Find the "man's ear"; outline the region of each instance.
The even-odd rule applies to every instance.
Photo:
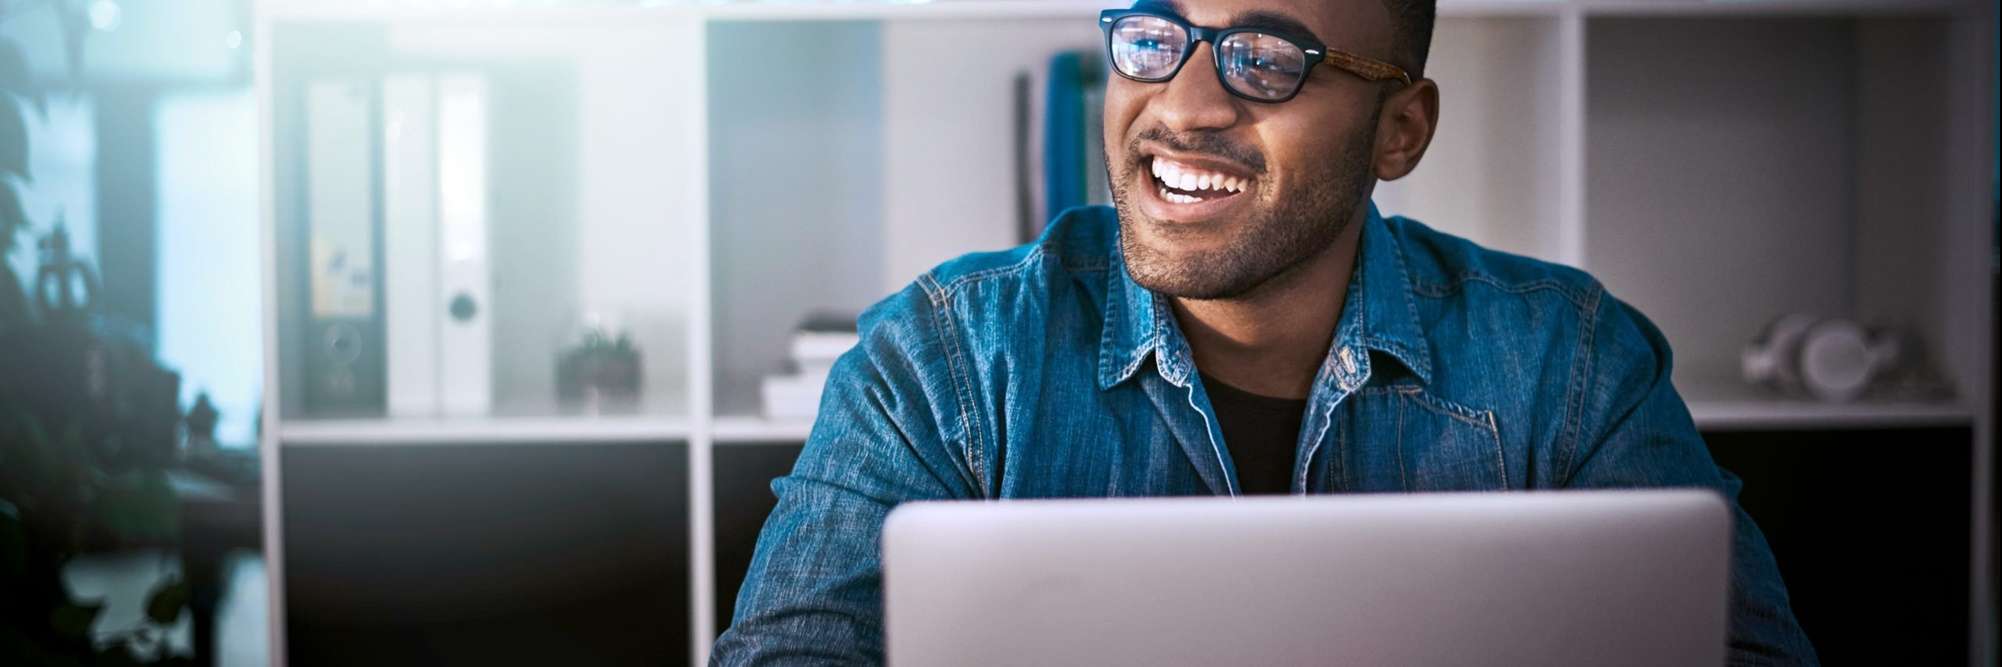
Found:
[[[1419,79],[1391,94],[1385,99],[1378,121],[1373,165],[1376,178],[1386,181],[1395,180],[1408,174],[1418,165],[1436,131],[1439,109],[1439,90],[1435,82],[1429,79]]]

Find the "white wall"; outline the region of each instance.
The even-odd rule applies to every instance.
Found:
[[[1425,75],[1438,82],[1441,92],[1440,126],[1419,168],[1403,179],[1379,183],[1374,199],[1386,215],[1405,215],[1495,249],[1561,262],[1560,227],[1559,103],[1562,71],[1555,18],[1447,18],[1438,21]]]
[[[1011,21],[904,21],[883,23],[883,115],[887,133],[884,165],[885,211],[883,230],[887,268],[882,277],[885,293],[900,289],[937,264],[967,252],[1008,248],[1018,244],[1013,137],[1013,77],[1017,71],[1029,71],[1041,83],[1051,55],[1060,49],[1101,50],[1103,38],[1092,22],[1066,18]],[[1040,160],[1039,144],[1031,157]]]
[[[817,310],[853,313],[884,297],[882,271],[891,250],[883,244],[884,197],[922,195],[901,189],[891,194],[882,179],[884,157],[883,96],[880,27],[876,22],[753,22],[715,24],[709,32],[710,184],[714,287],[714,342],[717,407],[722,413],[741,414],[757,410],[757,378],[782,371],[790,334],[804,315]]]

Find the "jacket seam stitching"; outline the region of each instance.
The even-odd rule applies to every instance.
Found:
[[[1407,389],[1399,389],[1395,393],[1403,395],[1428,410],[1478,428],[1487,428],[1491,425],[1483,419],[1483,415],[1491,413],[1491,410],[1477,410],[1455,401],[1432,395],[1419,388],[1414,387]]]
[[[1592,350],[1594,335],[1601,312],[1604,289],[1592,291],[1589,307],[1581,307],[1581,325],[1578,345],[1568,392],[1570,396],[1566,406],[1567,415],[1563,427],[1559,459],[1555,474],[1560,477],[1563,485],[1568,485],[1572,472],[1570,468],[1575,459],[1582,435],[1582,419],[1591,386],[1590,378],[1594,370],[1595,359]]]
[[[1493,410],[1489,410],[1484,413],[1487,422],[1487,426],[1494,441],[1499,488],[1506,490],[1509,486],[1509,477],[1507,471],[1505,447],[1500,434],[1496,416]]]
[[[1398,401],[1394,403],[1397,407],[1395,413],[1396,417],[1395,430],[1397,437],[1396,447],[1394,451],[1401,489],[1408,492],[1413,490],[1411,486],[1404,454],[1405,445],[1404,440],[1405,420],[1404,415],[1406,408],[1403,401]]]
[[[990,473],[984,461],[984,440],[981,433],[975,428],[971,398],[963,369],[964,363],[956,334],[952,329],[949,314],[950,299],[948,291],[941,287],[941,296],[934,301],[933,324],[941,346],[945,348],[945,358],[960,419],[965,448],[962,454],[975,477],[974,483],[985,494],[992,496],[989,480]],[[926,273],[926,278],[935,284],[937,280]]]
[[[1482,284],[1506,293],[1523,294],[1546,290],[1556,292],[1581,309],[1591,307],[1595,299],[1591,294],[1579,294],[1577,290],[1564,282],[1554,278],[1546,278],[1520,283],[1508,283],[1484,274],[1464,273],[1443,284],[1412,283],[1413,291],[1423,296],[1437,298],[1452,296],[1468,283]]]
[[[1116,333],[1122,326],[1122,318],[1129,316],[1123,312],[1122,295],[1114,293],[1116,286],[1108,285],[1104,299],[1104,314],[1101,326],[1097,364],[1097,388],[1102,390],[1112,386],[1114,378],[1110,355],[1114,352]]]
[[[1044,246],[1034,246],[1024,258],[1012,264],[978,270],[954,277],[949,281],[942,284],[938,293],[934,299],[935,303],[942,306],[951,300],[955,293],[972,285],[993,278],[1019,273],[1026,270],[1045,255]]]
[[[1397,263],[1400,275],[1405,285],[1410,286],[1418,285],[1412,280],[1410,264],[1405,252],[1404,239],[1398,238],[1393,247],[1396,252]],[[1416,299],[1412,298],[1411,291],[1406,291],[1403,295],[1409,321],[1415,325],[1420,322],[1416,304]],[[1423,368],[1414,370],[1423,375],[1429,380],[1431,373],[1431,363],[1430,354],[1421,357]],[[1417,357],[1415,353],[1405,351],[1406,355]],[[1402,350],[1402,343],[1397,346]]]
[[[1499,488],[1507,488],[1508,480],[1505,453],[1494,411],[1490,409],[1475,409],[1464,404],[1434,395],[1419,386],[1392,387],[1380,393],[1400,395],[1424,410],[1461,422],[1477,431],[1488,433],[1493,450]],[[1399,412],[1400,454],[1400,470],[1403,465],[1401,461],[1402,445],[1403,417],[1401,408]]]

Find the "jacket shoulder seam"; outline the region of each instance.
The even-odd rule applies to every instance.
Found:
[[[984,440],[976,424],[976,411],[970,389],[963,349],[952,323],[949,306],[952,290],[938,284],[935,277],[928,273],[921,276],[918,282],[926,292],[931,305],[931,328],[942,350],[955,407],[958,413],[963,448],[960,455],[973,473],[978,490],[988,494],[989,476],[984,454]]]
[[[1589,295],[1589,303],[1580,304],[1581,324],[1579,328],[1579,338],[1572,362],[1572,368],[1566,393],[1565,410],[1566,414],[1560,430],[1560,444],[1554,474],[1562,476],[1562,483],[1568,485],[1571,467],[1584,436],[1582,423],[1588,395],[1591,390],[1591,378],[1596,362],[1593,352],[1594,338],[1601,314],[1604,289],[1594,289]]]
[[[955,293],[975,284],[996,278],[1019,274],[1046,257],[1046,248],[1042,245],[1036,245],[1021,259],[1008,265],[985,268],[954,276],[941,284],[935,275],[936,270],[927,274],[937,287],[937,291],[927,290],[929,295],[935,306],[944,307],[949,304]]]

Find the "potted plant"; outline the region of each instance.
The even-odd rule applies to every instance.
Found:
[[[58,284],[18,277],[9,261],[32,230],[20,192],[34,183],[29,172],[28,113],[46,113],[43,97],[31,78],[26,59],[16,45],[0,40],[0,665],[180,664],[191,661],[166,649],[166,634],[188,604],[189,587],[176,577],[157,582],[146,603],[146,619],[136,627],[111,630],[96,627],[102,602],[76,598],[63,579],[64,566],[86,549],[136,545],[165,545],[178,539],[179,506],[165,471],[176,455],[179,378],[90,312],[87,301],[55,307],[27,289],[69,291],[79,263],[68,256],[67,237],[58,220],[41,233],[41,273],[57,268]],[[49,2],[63,26],[72,72],[80,54],[81,3]],[[0,23],[37,3],[0,0]]]

